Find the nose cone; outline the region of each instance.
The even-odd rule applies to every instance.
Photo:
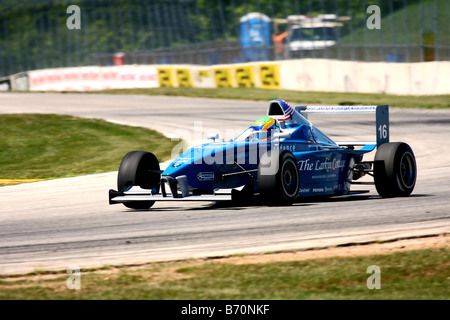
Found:
[[[196,188],[207,190],[213,190],[216,186],[218,178],[220,175],[220,169],[226,162],[226,155],[227,143],[210,143],[194,147],[186,151],[176,158],[166,169],[161,175],[171,176],[175,178],[184,174],[188,179],[189,186]],[[232,159],[230,163],[234,163]]]
[[[233,143],[209,143],[193,147],[183,153],[175,159],[169,167],[177,168],[179,167],[183,167],[187,165],[192,165],[207,164],[211,165],[216,164],[222,164],[226,162],[225,156],[227,153],[227,148],[232,147]]]

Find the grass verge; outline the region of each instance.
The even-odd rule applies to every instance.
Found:
[[[175,96],[198,97],[228,99],[246,100],[267,101],[280,98],[292,103],[302,104],[300,105],[311,104],[340,105],[388,105],[392,107],[396,107],[425,108],[429,109],[438,108],[450,108],[450,95],[405,96],[398,95],[378,94],[347,93],[327,92],[307,92],[288,90],[272,90],[256,88],[218,88],[214,89],[186,88],[181,87],[179,88],[160,88],[138,89],[121,89],[100,91],[103,93],[119,94],[156,95]]]
[[[127,152],[135,150],[145,150],[153,152],[160,161],[169,159],[173,147],[176,143],[154,131],[142,128],[113,124],[102,120],[50,114],[8,114],[0,116],[0,170],[2,179],[49,179],[107,172],[118,170],[121,159]]]
[[[342,299],[413,300],[448,300],[449,256],[450,248],[444,247],[431,249],[406,251],[392,254],[324,258],[295,261],[278,261],[259,263],[233,263],[212,260],[204,262],[196,260],[187,261],[151,263],[143,266],[133,267],[105,268],[93,271],[81,271],[80,290],[69,290],[66,285],[68,274],[29,275],[14,278],[5,276],[0,277],[0,299],[43,299],[52,300],[67,299],[150,300],[289,300],[322,299],[338,300]],[[367,272],[368,267],[373,265],[380,266],[380,289],[368,289],[367,280],[372,274]]]

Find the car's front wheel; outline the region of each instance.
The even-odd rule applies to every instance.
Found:
[[[291,152],[285,150],[281,150],[278,156],[278,152],[269,151],[261,157],[259,166],[258,167],[258,188],[263,200],[271,204],[275,204],[288,205],[293,203],[297,199],[300,186],[300,177],[297,162],[294,156]]]
[[[121,191],[125,190],[128,186],[139,186],[145,189],[152,189],[152,193],[158,193],[160,188],[160,173],[157,173],[160,169],[159,163],[155,155],[149,152],[139,151],[133,151],[126,154],[122,160],[119,168],[118,177],[118,190]],[[127,202],[123,203],[126,207],[134,209],[149,209],[154,203],[154,201],[137,201],[133,202]]]

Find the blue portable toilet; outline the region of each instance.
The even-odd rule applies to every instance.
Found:
[[[270,60],[271,34],[271,22],[269,17],[263,14],[257,12],[253,12],[247,14],[240,19],[240,42],[242,57],[244,61],[257,61]]]

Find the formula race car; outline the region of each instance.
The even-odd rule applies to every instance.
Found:
[[[414,153],[408,144],[401,142],[389,143],[389,106],[301,106],[293,108],[283,100],[277,99],[270,102],[267,116],[260,118],[233,140],[205,143],[189,149],[177,157],[165,170],[161,170],[157,159],[151,152],[133,151],[125,155],[119,167],[117,190],[109,190],[109,204],[122,203],[127,207],[135,209],[148,209],[157,201],[229,201],[246,202],[255,197],[270,205],[288,205],[303,197],[329,196],[354,194],[360,192],[351,190],[351,185],[362,182],[355,181],[367,174],[372,176],[377,191],[381,197],[409,196],[415,187],[417,171]],[[355,141],[345,142],[335,142],[321,131],[308,120],[308,115],[313,113],[375,113],[376,141],[372,142]],[[364,155],[376,149],[376,153],[373,161],[363,161]]]

